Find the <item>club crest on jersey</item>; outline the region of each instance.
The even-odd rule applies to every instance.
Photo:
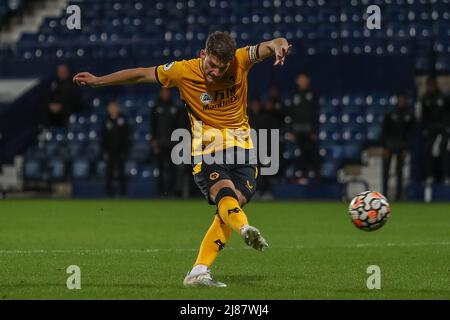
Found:
[[[200,96],[200,101],[205,105],[206,105],[212,102],[213,100],[212,96],[208,93],[202,93]]]
[[[166,64],[165,64],[163,68],[165,72],[166,71],[169,70],[174,64],[175,63],[174,61]]]
[[[215,172],[212,172],[209,177],[211,181],[212,180],[216,180],[219,176],[219,173]]]

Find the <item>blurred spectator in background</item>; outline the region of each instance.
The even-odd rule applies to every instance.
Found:
[[[256,130],[257,129],[262,127],[263,118],[263,114],[264,110],[263,109],[263,104],[260,98],[253,98],[249,104],[248,113],[250,127]]]
[[[193,190],[198,192],[199,190],[195,183],[194,179],[192,179],[192,166],[189,164],[181,164],[175,166],[175,178],[176,182],[175,188],[176,196],[186,198],[190,197]],[[184,108],[178,105],[176,117],[176,129],[181,128],[190,131],[190,124],[187,112]]]
[[[277,107],[277,105],[281,100],[276,99],[274,96],[270,96],[267,100],[263,102],[258,98],[252,100],[248,111],[249,117],[249,121],[251,128],[257,131],[258,147],[261,147],[264,142],[267,147],[267,154],[271,156],[271,148],[270,129],[280,129],[282,125],[282,120],[281,105]],[[268,200],[272,198],[270,188],[277,178],[274,176],[264,176],[260,175],[257,182],[258,186],[257,196],[264,200]],[[267,141],[261,141],[262,137],[264,137],[259,135],[259,129],[268,129]],[[260,159],[258,154],[258,162],[260,166],[265,164],[264,159]]]
[[[171,137],[172,132],[178,127],[179,115],[178,116],[179,109],[172,99],[170,90],[165,88],[161,88],[160,95],[153,108],[151,119],[152,148],[155,156],[155,162],[159,172],[158,181],[159,196],[174,196],[175,186],[176,185],[175,166],[171,159],[171,151],[173,144]]]
[[[450,184],[450,96],[447,96],[445,102],[445,120],[444,139],[442,140],[446,141],[442,144],[443,146],[443,157],[444,157],[442,162],[443,168],[443,172],[444,182],[448,187]]]
[[[442,176],[444,181],[448,182],[449,175],[447,146],[448,142],[448,131],[446,103],[444,97],[439,88],[435,77],[431,76],[427,79],[425,95],[421,98],[422,116],[422,132],[425,144],[424,161],[424,172],[427,183],[432,183],[436,176]]]
[[[276,111],[280,112],[283,106],[281,94],[279,87],[276,85],[271,85],[269,88],[268,93],[268,97],[264,100],[270,100],[274,104],[274,108]]]
[[[413,135],[415,119],[414,116],[413,111],[408,109],[406,96],[402,95],[398,95],[395,109],[385,114],[382,128],[382,143],[384,150],[383,159],[383,193],[388,197],[388,183],[389,181],[391,162],[394,155],[396,159],[396,192],[395,196],[396,200],[401,200],[403,197],[403,168],[405,159],[410,152],[413,141]]]
[[[66,126],[70,114],[81,111],[82,107],[81,93],[76,85],[72,81],[72,77],[69,68],[66,64],[61,64],[57,66],[56,79],[51,82],[47,99],[48,103],[44,106],[44,110],[42,116],[42,124],[44,128],[53,127],[61,127]]]
[[[300,158],[299,168],[303,174],[302,178],[315,180],[319,179],[320,163],[318,149],[318,142],[319,120],[320,111],[319,98],[318,94],[311,90],[310,85],[310,78],[305,74],[300,74],[296,81],[297,89],[292,98],[292,106],[287,111],[287,115],[290,119],[291,123],[291,131],[290,140],[294,141],[301,151]]]
[[[113,184],[115,176],[118,177],[120,188],[120,193],[122,196],[126,195],[125,163],[130,146],[129,133],[129,126],[126,117],[120,113],[120,108],[117,102],[113,101],[107,105],[108,116],[103,123],[101,135],[101,146],[102,152],[106,161],[106,186],[108,196],[114,196],[114,189]]]

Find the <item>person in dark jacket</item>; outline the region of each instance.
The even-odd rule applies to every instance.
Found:
[[[444,131],[443,140],[441,149],[442,153],[443,179],[445,185],[450,186],[450,96],[447,96],[445,100]]]
[[[320,113],[319,97],[317,93],[312,90],[310,86],[310,78],[305,74],[300,74],[296,79],[297,89],[292,98],[292,106],[286,111],[291,120],[291,132],[295,141],[301,152],[299,167],[307,179],[319,179],[320,168],[318,148],[319,117]]]
[[[126,193],[125,163],[130,146],[129,133],[129,126],[126,117],[120,113],[120,108],[117,102],[113,101],[107,105],[108,115],[103,124],[101,136],[101,148],[107,164],[106,175],[106,182],[107,192],[109,196],[114,196],[113,181],[116,174],[120,185],[120,193],[123,197]]]
[[[403,95],[398,95],[395,109],[387,113],[384,118],[382,129],[382,143],[384,150],[383,159],[383,191],[385,195],[388,195],[388,185],[391,162],[394,155],[396,159],[396,192],[395,196],[397,200],[403,199],[403,170],[405,158],[409,155],[412,146],[415,118],[413,112],[407,108],[407,98]]]
[[[192,195],[192,193],[197,191],[198,189],[195,184],[195,182],[192,178],[192,164],[181,164],[175,166],[175,176],[176,184],[175,188],[177,197],[188,198]],[[185,110],[184,106],[178,105],[176,114],[175,115],[175,125],[176,129],[184,129],[190,132],[190,123],[188,115]]]
[[[81,94],[78,88],[72,81],[71,73],[69,67],[65,64],[61,64],[57,66],[56,79],[51,82],[45,107],[42,116],[42,127],[66,127],[69,116],[73,113],[82,111],[83,107],[82,105]]]
[[[158,184],[159,196],[175,196],[176,186],[175,166],[171,159],[171,150],[174,144],[171,140],[171,133],[178,127],[179,111],[179,107],[173,102],[170,90],[165,88],[161,88],[159,99],[156,102],[152,110],[151,125],[152,142],[151,142],[154,155],[155,155],[155,164],[159,171]]]
[[[251,101],[248,108],[248,114],[250,127],[256,130],[262,128],[263,126],[263,119],[264,107],[262,102],[260,98],[255,98],[251,100]]]
[[[447,119],[446,101],[437,84],[436,77],[429,77],[427,80],[426,91],[421,100],[422,114],[422,133],[424,140],[425,147],[424,168],[425,178],[428,183],[434,181],[436,176],[440,175],[444,181],[449,178],[447,145],[448,141]],[[437,166],[434,164],[440,164]]]
[[[267,146],[267,155],[272,157],[272,150],[270,134],[271,130],[275,129],[279,130],[282,126],[281,101],[271,94],[268,99],[262,102],[259,98],[254,98],[251,102],[248,109],[249,123],[251,128],[255,130],[258,144],[258,149],[264,145]],[[273,197],[270,190],[272,184],[276,182],[277,176],[272,176],[258,175],[258,193],[261,197],[261,199],[269,200]],[[266,159],[259,158],[260,155],[258,150],[258,165],[261,166],[266,163]],[[267,136],[258,134],[260,129],[265,129],[269,131]],[[265,137],[266,141],[260,140]]]

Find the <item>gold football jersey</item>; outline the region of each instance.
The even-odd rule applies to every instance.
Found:
[[[192,155],[196,156],[213,152],[236,146],[251,150],[253,146],[250,134],[247,111],[247,96],[248,86],[247,75],[252,65],[258,61],[258,46],[247,46],[236,50],[235,56],[226,72],[221,79],[212,84],[207,84],[204,76],[203,65],[204,60],[200,58],[172,62],[157,66],[155,70],[156,79],[160,85],[166,88],[177,87],[181,97],[187,108],[191,125],[192,143]]]

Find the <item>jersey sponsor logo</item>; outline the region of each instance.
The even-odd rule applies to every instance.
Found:
[[[239,97],[237,94],[237,85],[233,85],[233,86],[220,90],[216,90],[210,95],[208,94],[211,99],[210,99],[208,103],[203,102],[204,106],[203,105],[203,110],[212,110],[226,106],[233,103],[237,101]],[[209,103],[214,102],[214,105]]]
[[[168,71],[174,64],[176,62],[172,62],[165,64],[163,68],[165,70],[163,71]]]
[[[215,180],[220,176],[219,173],[215,172],[212,172],[209,177],[211,181],[212,180]]]
[[[212,102],[213,100],[212,96],[208,93],[205,92],[200,95],[200,101],[205,105],[206,105]]]
[[[238,86],[234,85],[230,87],[222,90],[218,90],[214,91],[214,100],[215,102],[221,100],[236,96],[237,91],[237,87]]]

